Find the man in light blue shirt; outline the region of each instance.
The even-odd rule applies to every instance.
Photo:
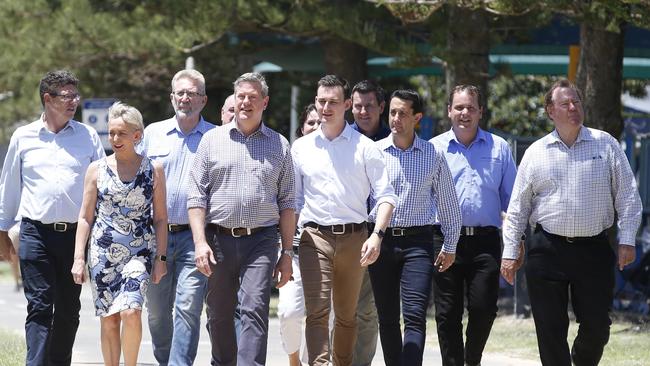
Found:
[[[18,128],[12,135],[0,178],[0,248],[13,251],[7,232],[15,224],[17,216],[21,218],[19,255],[25,295],[28,303],[25,327],[27,348],[26,365],[70,365],[74,340],[79,323],[80,296],[81,286],[74,283],[71,273],[74,249],[76,227],[82,200],[84,178],[88,164],[105,156],[98,134],[94,129],[73,120],[80,98],[77,87],[79,81],[70,71],[61,70],[47,73],[40,81],[40,96],[44,111],[39,119],[29,124]]]
[[[450,93],[448,104],[448,115],[452,123],[452,129],[430,140],[437,150],[445,154],[454,181],[462,216],[461,234],[456,251],[456,260],[448,271],[434,274],[434,298],[439,341],[444,366],[480,365],[483,350],[488,338],[497,310],[501,253],[500,229],[503,215],[507,210],[516,174],[516,168],[510,148],[504,140],[479,128],[479,122],[482,116],[481,93],[477,87],[469,85],[458,85]],[[467,295],[468,321],[465,346],[463,344],[462,321],[465,287]]]
[[[207,102],[204,76],[196,70],[181,70],[173,77],[170,98],[175,111],[175,117],[149,125],[145,130],[144,153],[150,158],[163,164],[166,178],[168,217],[168,246],[166,255],[168,275],[157,284],[150,284],[147,294],[149,326],[152,338],[154,355],[159,365],[192,365],[196,356],[200,332],[200,319],[206,288],[207,278],[196,269],[194,246],[188,220],[187,205],[187,181],[199,143],[206,132],[215,127],[202,118],[201,113]]]

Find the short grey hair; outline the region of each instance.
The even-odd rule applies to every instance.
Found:
[[[128,105],[117,100],[108,110],[108,115],[109,121],[115,119],[121,118],[127,125],[129,125],[139,131],[144,131],[144,126],[143,119],[141,113],[134,107]]]
[[[185,69],[177,72],[174,76],[171,83],[172,91],[173,92],[175,91],[174,87],[176,82],[181,79],[189,79],[197,84],[199,93],[205,94],[205,79],[203,75],[199,71],[191,69]]]
[[[243,74],[237,78],[233,84],[235,90],[241,83],[247,82],[260,84],[261,89],[262,93],[262,97],[268,96],[268,92],[269,88],[264,77],[261,73],[256,72],[252,72]]]

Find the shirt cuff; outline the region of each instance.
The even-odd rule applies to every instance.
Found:
[[[635,232],[629,233],[631,232],[621,232],[623,231],[619,232],[619,243],[622,244],[631,246],[635,246],[636,242],[636,237]]]
[[[506,245],[504,244],[502,259],[508,259],[515,260],[519,258],[519,246],[518,244],[513,246],[511,245]]]

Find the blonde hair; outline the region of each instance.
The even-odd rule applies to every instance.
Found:
[[[138,131],[144,131],[144,126],[143,119],[141,113],[134,107],[128,105],[119,101],[117,101],[109,108],[108,112],[108,116],[109,120],[121,118],[126,124],[134,128]]]

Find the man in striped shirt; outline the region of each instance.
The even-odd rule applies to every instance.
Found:
[[[384,153],[389,180],[399,198],[381,246],[379,259],[369,269],[380,326],[380,336],[386,365],[421,365],[426,335],[426,313],[431,291],[432,277],[435,269],[446,271],[453,263],[461,225],[461,217],[452,177],[443,154],[436,152],[434,146],[415,135],[415,127],[423,115],[423,106],[419,95],[413,90],[397,90],[391,95],[389,114],[391,135],[375,143]],[[444,246],[437,256],[434,251],[434,236],[440,238],[444,235]],[[404,321],[404,336],[400,329],[400,304]],[[372,210],[369,221],[375,222],[377,211]],[[375,199],[370,194],[370,206],[375,207]],[[437,214],[442,225],[434,226]]]
[[[610,323],[609,312],[613,299],[614,275],[616,256],[609,243],[607,231],[614,223],[615,214],[618,215],[618,266],[621,270],[635,259],[635,235],[641,219],[641,202],[632,171],[618,142],[606,132],[583,126],[584,113],[581,92],[568,80],[561,80],[552,85],[545,97],[545,109],[556,129],[530,146],[522,159],[504,225],[504,249],[501,270],[504,277],[512,284],[517,266],[516,259],[523,255],[517,245],[527,223],[535,230],[535,237],[528,252],[526,275],[542,364],[546,366],[597,365],[608,340]],[[579,328],[570,352],[567,342],[568,318],[567,310],[569,295]]]

